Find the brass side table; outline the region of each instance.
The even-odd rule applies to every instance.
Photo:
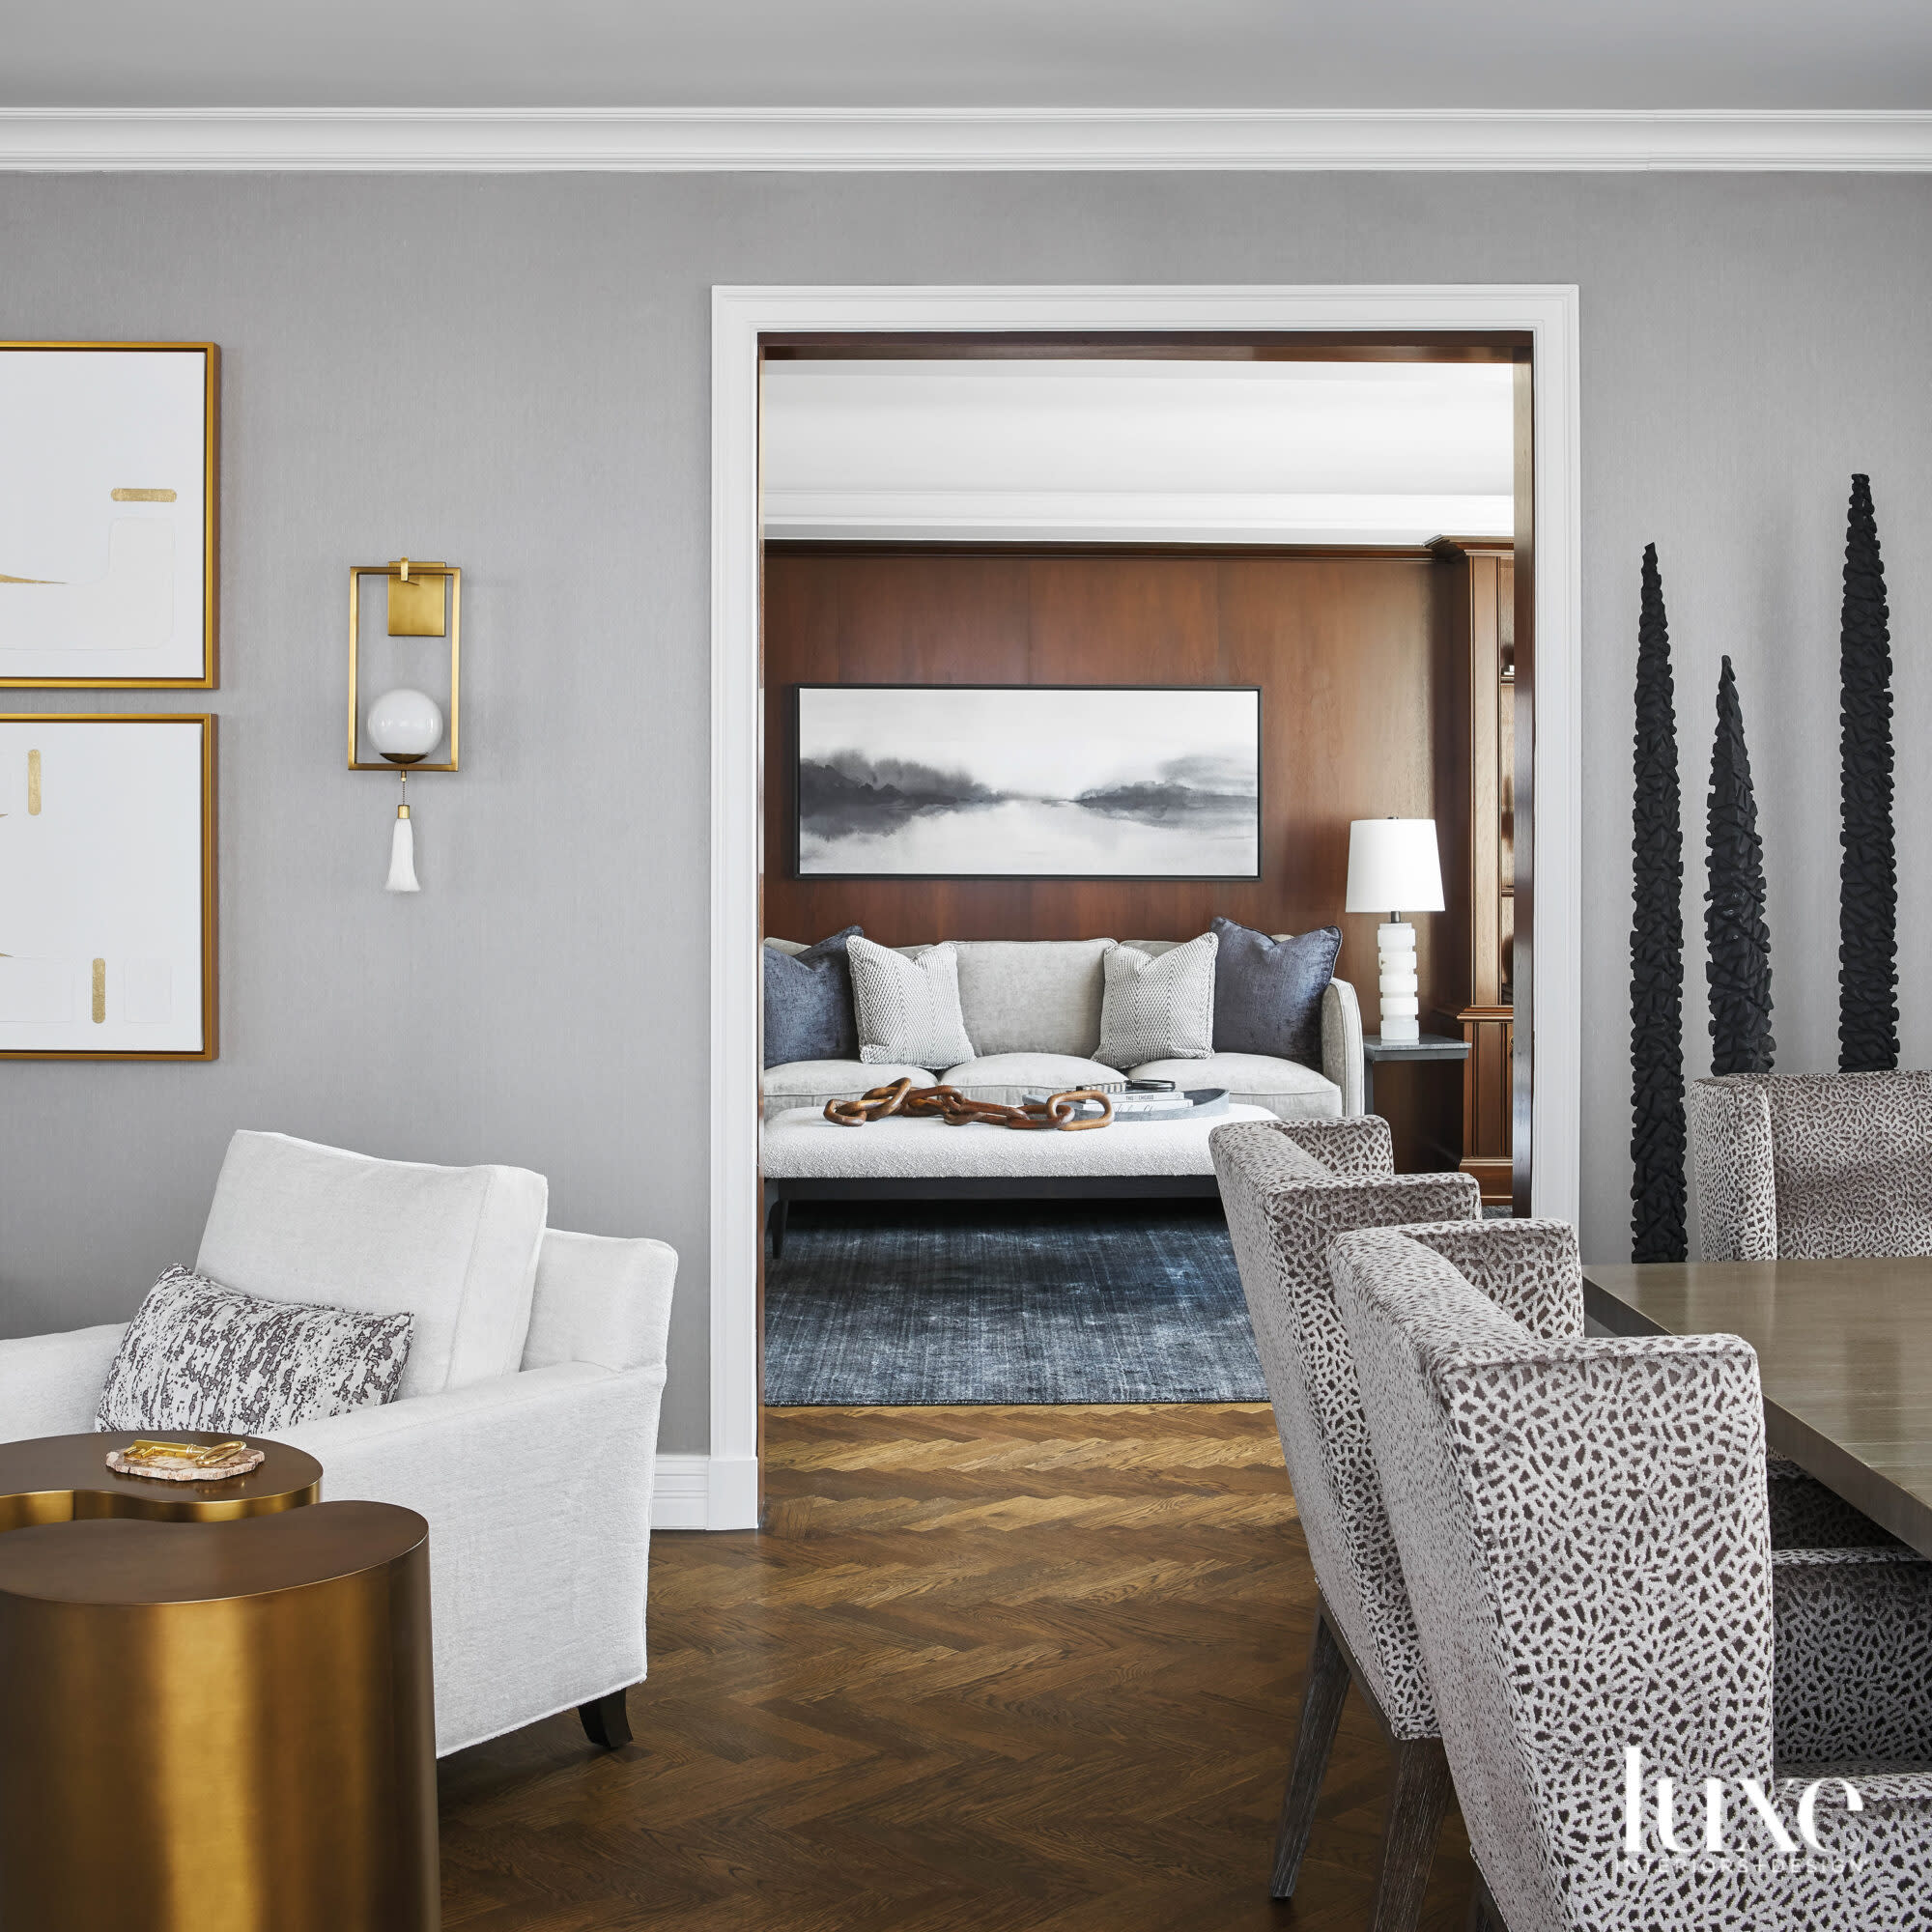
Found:
[[[426,1522],[412,1511],[371,1502],[317,1503],[321,1465],[298,1450],[266,1442],[267,1461],[247,1477],[192,1486],[119,1477],[104,1467],[104,1452],[134,1437],[99,1433],[0,1445],[0,1932],[436,1932],[440,1919]]]

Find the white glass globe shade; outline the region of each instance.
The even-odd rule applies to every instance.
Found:
[[[441,741],[444,722],[440,707],[426,693],[409,688],[399,688],[375,698],[366,714],[365,726],[370,743],[386,758],[399,762],[412,762],[426,756]]]

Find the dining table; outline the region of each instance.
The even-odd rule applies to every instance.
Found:
[[[1630,1336],[1729,1334],[1744,1338],[1757,1352],[1769,1449],[1787,1457],[1919,1552],[1932,1557],[1932,1257],[1588,1264],[1584,1268],[1585,1314],[1608,1332]]]

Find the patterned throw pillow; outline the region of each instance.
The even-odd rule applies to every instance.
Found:
[[[856,935],[847,942],[863,1062],[869,1065],[899,1063],[936,1069],[950,1067],[978,1057],[963,1022],[959,996],[956,949],[944,941],[912,959]]]
[[[1342,939],[1341,929],[1330,925],[1277,940],[1217,916],[1210,925],[1219,942],[1215,972],[1213,1044],[1217,1052],[1257,1054],[1293,1061],[1321,1071],[1322,997],[1331,980]]]
[[[99,1402],[96,1429],[151,1432],[206,1430],[251,1435],[390,1401],[400,1385],[409,1351],[412,1314],[372,1315],[302,1303],[269,1301],[233,1290],[179,1264],[167,1270],[150,1291],[122,1339]]]
[[[793,954],[765,944],[762,948],[764,989],[764,1064],[766,1067],[809,1061],[856,1059],[859,1047],[852,985],[845,945],[863,930],[856,923]]]
[[[1123,1070],[1162,1059],[1206,1059],[1214,1052],[1214,1003],[1217,938],[1211,931],[1155,957],[1124,944],[1105,955],[1101,1039],[1094,1058]]]

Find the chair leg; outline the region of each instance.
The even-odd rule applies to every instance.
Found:
[[[627,1707],[627,1691],[619,1690],[579,1707],[579,1716],[590,1743],[599,1749],[611,1751],[634,1741]]]
[[[779,1193],[772,1202],[768,1217],[768,1229],[770,1239],[770,1258],[775,1263],[781,1261],[784,1249],[788,1219],[788,1198]]]
[[[1279,1901],[1292,1896],[1314,1820],[1318,1800],[1350,1682],[1349,1665],[1329,1627],[1325,1610],[1318,1611],[1299,1722],[1275,1841],[1270,1894]]]
[[[1392,1746],[1394,1765],[1376,1891],[1371,1918],[1372,1932],[1410,1932],[1418,1921],[1440,1827],[1452,1791],[1451,1776],[1440,1739],[1396,1740]]]
[[[1477,1872],[1465,1932],[1508,1932],[1508,1928],[1482,1876]]]

